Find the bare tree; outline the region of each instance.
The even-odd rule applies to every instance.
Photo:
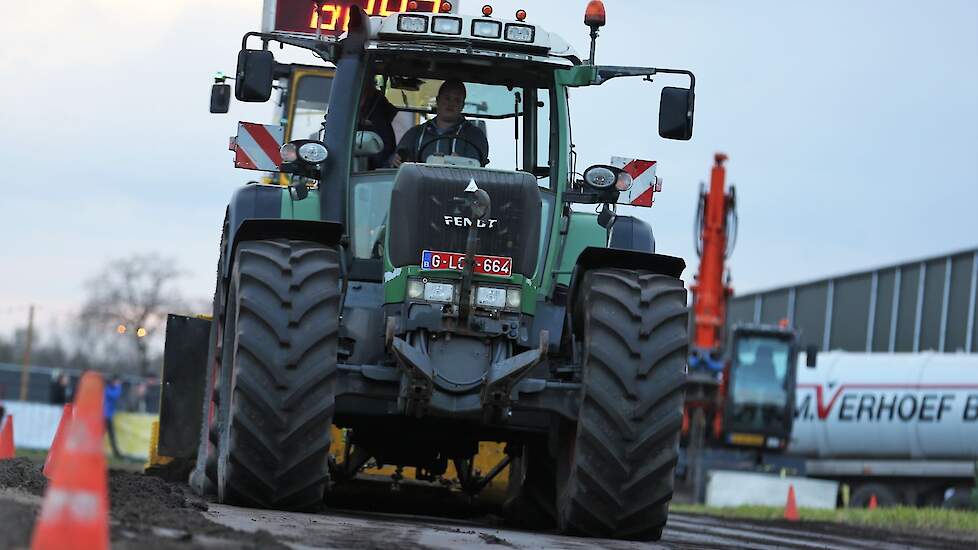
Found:
[[[175,287],[175,282],[181,274],[172,261],[154,254],[148,254],[113,260],[94,277],[86,281],[87,297],[79,315],[79,329],[90,352],[117,361],[122,353],[128,353],[138,367],[138,373],[144,376],[150,374],[150,349],[161,343],[167,312],[180,308],[183,301]]]

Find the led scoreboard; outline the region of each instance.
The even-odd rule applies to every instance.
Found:
[[[436,13],[443,12],[457,13],[458,0],[339,0],[321,3],[321,9],[311,0],[265,0],[265,7],[263,17],[263,32],[279,32],[309,34],[315,34],[318,25],[323,36],[338,36],[348,30],[351,6],[360,6],[369,16],[385,16],[395,13],[409,11]]]

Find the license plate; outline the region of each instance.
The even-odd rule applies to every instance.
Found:
[[[422,254],[421,268],[425,270],[463,270],[465,266],[465,255],[460,253],[424,250]],[[512,258],[495,256],[475,255],[474,273],[479,274],[501,276],[510,276],[512,272]]]

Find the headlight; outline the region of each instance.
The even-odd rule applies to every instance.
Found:
[[[511,41],[525,43],[531,43],[534,41],[535,33],[535,27],[530,25],[508,24],[506,27],[506,39]]]
[[[326,147],[323,144],[315,142],[311,142],[303,145],[298,148],[298,156],[308,163],[317,164],[322,162],[327,158],[328,154]]]
[[[424,285],[423,296],[424,300],[432,302],[437,302],[452,303],[454,296],[454,285],[443,283],[425,282]]]
[[[427,32],[428,26],[428,18],[423,16],[409,15],[400,15],[398,19],[397,28],[399,32],[422,33]]]
[[[485,21],[475,20],[472,24],[472,35],[477,37],[497,39],[501,37],[501,23],[496,21]]]
[[[507,294],[506,289],[489,287],[478,287],[476,294],[476,305],[485,307],[502,308],[506,305]]]
[[[587,169],[584,174],[585,183],[595,189],[607,189],[616,182],[616,176],[615,172],[608,168],[598,165]]]
[[[289,142],[281,146],[280,150],[280,154],[283,163],[291,163],[296,161],[298,157],[297,148],[294,143]]]
[[[407,285],[407,296],[412,299],[420,299],[424,294],[424,289],[425,285],[421,280],[417,279],[409,279]]]
[[[521,300],[522,288],[511,288],[507,289],[506,300],[506,306],[511,309],[519,309],[521,306]]]
[[[461,34],[462,21],[460,18],[448,17],[434,17],[432,21],[432,33],[443,34],[457,35]]]

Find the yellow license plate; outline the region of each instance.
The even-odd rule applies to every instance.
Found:
[[[729,442],[736,445],[759,446],[764,446],[764,436],[756,434],[732,433],[729,437]]]

